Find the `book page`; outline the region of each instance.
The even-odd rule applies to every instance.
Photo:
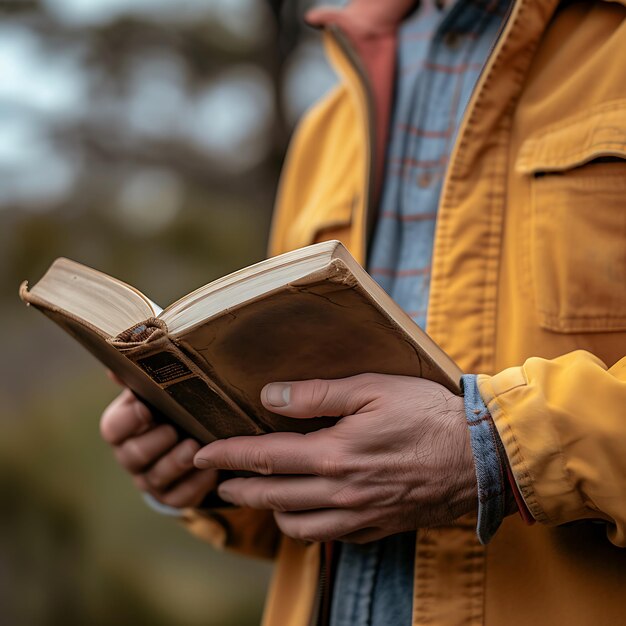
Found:
[[[150,300],[133,287],[94,269],[68,259],[60,258],[55,261],[41,280],[29,290],[34,296],[45,301],[69,315],[85,321],[105,335],[113,337],[132,326],[158,314],[160,309],[154,308]]]
[[[213,316],[247,301],[262,296],[299,278],[321,269],[329,263],[336,248],[341,245],[335,240],[313,245],[270,258],[227,275],[196,290],[167,307],[160,316],[167,325],[172,334],[182,333],[197,324],[203,323]]]

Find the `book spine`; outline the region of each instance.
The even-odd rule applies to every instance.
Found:
[[[256,435],[264,432],[259,425],[238,406],[220,387],[211,376],[187,355],[173,337],[167,333],[167,328],[161,320],[154,318],[134,326],[109,342],[146,374],[177,403],[216,438],[223,438],[239,435]]]

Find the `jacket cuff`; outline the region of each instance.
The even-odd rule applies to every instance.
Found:
[[[593,406],[595,395],[581,393],[581,389],[600,388],[601,377],[610,378],[599,360],[588,353],[577,351],[552,360],[531,358],[521,367],[512,367],[492,376],[478,376],[478,385],[504,445],[515,481],[524,500],[533,517],[539,522],[550,525],[557,525],[585,519],[610,519],[585,491],[597,490],[602,473],[588,463],[587,458],[601,459],[600,450],[612,461],[610,453],[616,447],[610,440],[609,420],[600,415],[593,423],[590,419],[599,415]]]
[[[556,523],[549,516],[535,490],[531,470],[527,463],[526,452],[522,450],[519,442],[516,423],[520,418],[516,416],[514,407],[516,399],[520,397],[520,391],[527,387],[527,381],[523,370],[520,366],[504,370],[495,376],[478,375],[477,384],[481,395],[492,416],[493,422],[498,432],[507,455],[512,475],[518,491],[533,518],[542,523]]]

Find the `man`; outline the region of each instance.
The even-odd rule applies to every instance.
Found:
[[[216,442],[202,449],[192,441],[179,442],[169,427],[151,427],[148,412],[126,392],[104,413],[101,431],[140,487],[168,506],[187,507],[182,515],[192,532],[219,546],[278,559],[264,619],[265,625],[346,624],[613,624],[623,622],[626,567],[626,212],[623,198],[626,191],[626,10],[624,1],[470,0],[416,6],[407,0],[356,0],[343,10],[319,9],[307,18],[324,29],[327,51],[341,78],[341,85],[308,114],[294,138],[280,187],[270,249],[272,254],[324,239],[340,238],[405,309],[472,376],[464,377],[465,399],[457,398],[429,381],[371,374],[338,381],[277,382],[264,388],[261,399],[269,410],[302,419],[318,415],[344,416],[335,427],[310,435],[278,434]],[[267,476],[216,483],[218,469],[247,469]],[[195,509],[215,487],[233,509]]]

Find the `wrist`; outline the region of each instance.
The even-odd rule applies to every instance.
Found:
[[[454,396],[447,400],[447,411],[443,417],[447,424],[449,432],[447,447],[449,452],[447,469],[448,475],[449,487],[446,491],[447,510],[452,519],[445,521],[450,521],[477,510],[478,492],[473,453],[468,429],[466,423],[464,401],[464,397]]]

